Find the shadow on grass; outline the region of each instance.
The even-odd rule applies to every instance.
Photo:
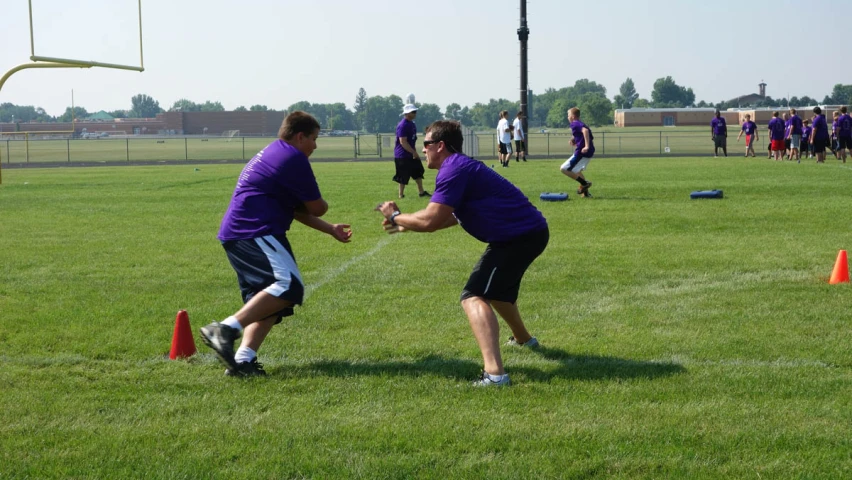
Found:
[[[619,380],[641,378],[649,379],[680,374],[687,371],[685,367],[675,363],[631,360],[623,358],[580,354],[573,354],[564,350],[545,347],[538,347],[534,352],[551,361],[558,362],[559,367],[553,370],[546,370],[525,366],[510,367],[511,371],[520,373],[526,376],[531,380],[541,382],[547,382],[555,378],[582,380]]]
[[[546,383],[555,378],[582,380],[619,380],[639,378],[651,379],[685,373],[686,369],[680,364],[632,360],[614,357],[574,354],[559,349],[540,347],[533,352],[558,364],[557,368],[539,368],[528,366],[507,364],[510,373],[522,375],[532,381]],[[379,362],[338,360],[320,361],[296,367],[289,367],[270,373],[274,376],[289,377],[326,376],[334,377],[375,376],[407,376],[414,377],[424,375],[437,376],[462,381],[473,380],[482,370],[481,364],[477,361],[441,357],[437,355],[430,355],[420,359]]]
[[[288,367],[271,373],[275,376],[290,377],[311,377],[315,376],[348,377],[369,375],[374,376],[399,376],[414,377],[423,375],[438,376],[458,380],[469,380],[478,375],[482,368],[479,363],[469,360],[445,358],[437,355],[429,355],[420,359],[387,361],[359,361],[337,360],[319,361],[295,367]]]

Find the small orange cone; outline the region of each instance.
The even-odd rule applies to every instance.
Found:
[[[848,267],[847,250],[840,250],[837,257],[831,276],[829,280],[829,284],[848,283],[850,282]]]
[[[181,310],[177,313],[169,358],[173,360],[184,357],[190,357],[197,352],[189,321],[188,313],[184,310]]]

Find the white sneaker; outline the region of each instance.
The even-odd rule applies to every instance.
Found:
[[[506,343],[507,346],[520,347],[535,348],[539,347],[539,343],[535,337],[531,337],[528,341],[524,343],[519,343],[512,335]]]
[[[511,384],[508,373],[500,376],[494,376],[490,375],[483,371],[483,372],[479,379],[473,382],[472,386],[477,387],[493,387],[508,386]]]

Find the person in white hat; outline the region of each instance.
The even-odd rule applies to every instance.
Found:
[[[418,108],[413,104],[406,104],[403,110],[403,117],[397,126],[394,152],[395,172],[393,180],[398,183],[398,198],[404,198],[404,190],[410,179],[414,179],[417,186],[420,197],[427,197],[431,194],[424,190],[422,182],[424,177],[425,171],[415,145],[417,138],[417,128],[414,122]]]

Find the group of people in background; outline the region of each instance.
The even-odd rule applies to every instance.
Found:
[[[513,151],[512,143],[514,140],[514,151],[516,162],[522,160],[526,163],[526,136],[523,127],[522,119],[524,118],[523,112],[517,112],[516,117],[511,125],[509,125],[509,113],[506,109],[499,113],[499,119],[497,128],[498,150],[498,158],[502,167],[508,167]]]
[[[843,106],[838,110],[833,112],[833,122],[830,129],[825,115],[820,107],[814,107],[812,118],[802,119],[795,108],[791,108],[782,114],[778,111],[774,111],[768,125],[768,158],[773,158],[777,161],[792,160],[799,162],[804,154],[809,158],[815,158],[817,163],[824,163],[827,151],[831,151],[835,157],[845,163],[848,154],[852,154],[852,117],[848,112],[847,107]],[[746,149],[745,156],[756,156],[754,145],[759,139],[758,127],[751,119],[750,115],[746,113],[737,142],[744,134],[746,139]],[[727,157],[727,153],[724,147],[724,139],[728,136],[724,119],[717,110],[716,117],[710,122],[717,156],[720,145]]]

